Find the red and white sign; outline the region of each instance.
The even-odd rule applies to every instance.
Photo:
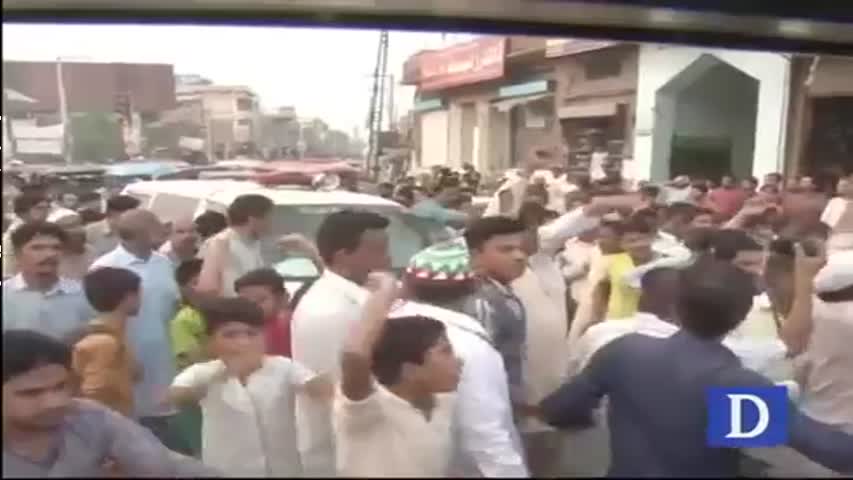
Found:
[[[413,75],[413,83],[417,83],[422,91],[433,91],[500,78],[504,75],[506,46],[506,39],[502,37],[488,37],[477,39],[440,50],[422,52],[412,59],[417,65],[413,67],[418,72]],[[413,68],[409,66],[410,73]]]
[[[615,41],[580,39],[548,39],[546,42],[546,57],[551,58],[572,55],[592,51],[599,50],[615,46],[622,42]]]

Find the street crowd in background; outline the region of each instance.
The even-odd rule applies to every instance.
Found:
[[[239,195],[224,215],[212,211],[168,225],[129,195],[110,196],[102,216],[83,215],[37,188],[23,188],[13,202],[14,217],[3,235],[3,477],[120,476],[395,477],[721,476],[786,475],[853,475],[853,174],[840,175],[832,191],[821,191],[810,177],[723,178],[712,181],[680,176],[664,184],[627,182],[614,170],[595,180],[569,175],[559,148],[534,148],[489,196],[484,177],[468,164],[459,173],[445,167],[377,185],[376,194],[403,204],[413,214],[448,226],[448,237],[413,256],[404,272],[390,273],[388,219],[376,213],[344,209],[326,216],[313,239],[293,233],[278,241],[283,250],[311,258],[322,274],[296,291],[288,291],[283,277],[263,261],[259,241],[270,234],[273,201],[261,195]],[[787,386],[790,402],[788,444],[767,453],[707,446],[705,392],[710,386]],[[589,431],[603,432],[607,439],[594,445],[606,452],[602,470],[584,469],[583,460],[591,455]]]

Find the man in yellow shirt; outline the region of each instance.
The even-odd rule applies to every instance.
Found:
[[[645,217],[636,215],[617,225],[617,230],[620,235],[623,253],[614,254],[610,261],[608,275],[605,282],[609,287],[609,293],[607,300],[606,319],[618,319],[629,318],[636,314],[640,295],[640,291],[630,285],[626,279],[626,275],[637,267],[652,261],[654,256],[652,246],[655,236],[655,226]]]

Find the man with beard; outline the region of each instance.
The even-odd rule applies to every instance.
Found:
[[[57,340],[33,331],[14,330],[3,333],[3,478],[101,477],[114,472],[124,476],[177,477],[212,477],[218,475],[195,460],[173,454],[143,427],[99,404],[88,400],[73,398],[70,348]]]
[[[19,274],[3,283],[2,321],[3,331],[11,329],[28,329],[37,331],[63,341],[70,341],[92,317],[93,313],[86,300],[79,281],[60,277],[59,271],[60,259],[68,238],[67,234],[60,226],[45,222],[31,222],[18,227],[11,235],[11,242],[17,254]]]

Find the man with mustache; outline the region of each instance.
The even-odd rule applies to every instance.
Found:
[[[17,257],[17,275],[3,283],[2,328],[4,332],[10,329],[28,329],[37,331],[63,341],[71,341],[78,332],[92,318],[93,312],[86,299],[79,281],[61,277],[59,273],[60,260],[68,238],[67,233],[58,225],[46,222],[31,222],[20,226],[11,234],[11,242]]]

